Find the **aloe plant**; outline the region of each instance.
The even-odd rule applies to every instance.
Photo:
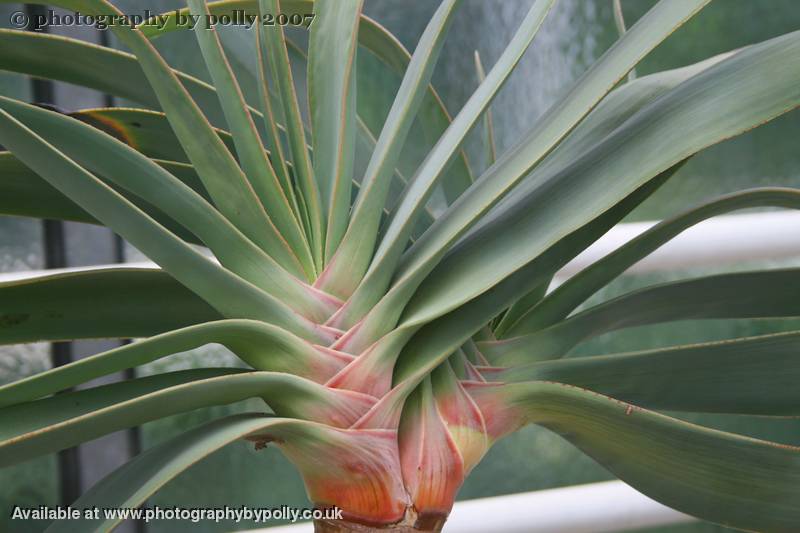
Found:
[[[214,27],[194,30],[213,85],[169,68],[151,41],[180,28],[173,12],[160,22],[111,28],[130,53],[45,34],[0,29],[0,68],[98,89],[146,106],[87,110],[66,114],[2,96],[0,102],[1,213],[104,224],[151,258],[160,269],[102,269],[0,284],[0,342],[11,343],[105,337],[141,340],[0,387],[0,465],[9,465],[180,412],[252,398],[264,399],[263,411],[222,417],[147,450],[89,490],[74,506],[135,507],[188,466],[238,438],[278,447],[298,467],[314,505],[341,508],[344,520],[318,520],[317,531],[439,531],[465,478],[495,441],[527,424],[539,424],[563,436],[622,480],[662,503],[697,517],[743,530],[796,531],[800,523],[800,449],[692,425],[658,411],[797,416],[800,412],[800,331],[630,353],[566,358],[574,346],[597,335],[639,325],[692,319],[800,316],[797,269],[740,272],[655,285],[576,311],[586,300],[632,265],[692,225],[713,216],[749,207],[800,208],[800,190],[762,187],[712,199],[662,222],[548,293],[553,274],[650,196],[693,154],[790,111],[800,104],[800,31],[674,70],[639,77],[627,76],[644,56],[703,7],[708,0],[662,0],[622,35],[509,150],[495,156],[488,107],[539,29],[556,0],[536,0],[496,64],[480,76],[480,86],[452,119],[429,82],[458,1],[442,0],[411,55],[382,27],[361,13],[363,0],[190,0],[184,13],[316,14],[305,48],[277,26],[255,26],[259,92],[246,100]],[[244,367],[185,370],[68,392],[81,383],[210,343],[221,343],[242,360]],[[356,58],[362,55],[403,77],[392,105],[385,109],[357,91],[356,79],[376,74]],[[469,131],[484,125],[490,167],[475,177],[460,147]],[[51,4],[93,15],[119,14],[107,0],[56,0]],[[113,520],[54,522],[51,531],[107,531]],[[307,69],[308,95],[299,94],[292,76],[298,67]],[[369,148],[369,162],[360,169],[354,154],[358,146]],[[408,153],[427,153],[419,165]],[[415,122],[426,135],[409,134]]]

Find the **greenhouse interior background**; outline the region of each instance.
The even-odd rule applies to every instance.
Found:
[[[513,144],[518,137],[617,37],[610,0],[561,0],[492,107],[499,152]],[[758,185],[800,186],[800,109],[751,132],[707,150],[690,160],[666,186],[628,217],[628,221],[659,220],[715,195]],[[57,505],[73,498],[131,455],[220,413],[248,410],[248,403],[195,411],[108,436],[75,449],[0,470],[0,510],[14,505]],[[148,501],[148,505],[195,507],[229,506],[309,506],[300,477],[276,449],[254,452],[252,445],[236,442],[186,471]],[[555,435],[542,428],[530,427],[498,443],[470,476],[458,495],[460,500],[550,488],[612,479],[611,475]],[[800,28],[798,0],[716,0],[640,63],[636,71],[641,74],[677,67]],[[0,216],[0,273],[145,260],[143,256],[104,229],[73,223],[56,223]],[[532,0],[465,0],[445,45],[433,80],[451,114],[457,111],[477,84],[472,52],[477,49],[487,69],[497,59]],[[640,327],[607,335],[577,347],[579,353],[612,352],[797,329],[800,320],[722,320]],[[47,369],[56,359],[91,354],[114,345],[108,341],[84,341],[54,347],[47,344],[0,347],[0,384]],[[0,72],[0,94],[52,104],[67,110],[108,105],[106,95],[58,84],[43,84],[15,74]],[[438,2],[431,0],[365,0],[365,12],[390,29],[411,51]],[[675,269],[665,273],[624,276],[595,296],[596,303],[645,284],[719,271],[800,265],[800,255],[793,260],[761,258],[703,269]],[[800,422],[753,417],[681,416],[710,426],[800,445]],[[194,37],[186,31],[161,38],[156,44],[172,66],[208,80]],[[220,347],[213,346],[173,356],[145,367],[144,373],[193,367],[202,361],[213,366],[237,365],[237,360]],[[225,28],[222,32],[238,73],[253,80],[253,36],[244,28]],[[127,532],[227,531],[257,527],[253,524],[161,522],[147,524],[125,523],[117,530]],[[162,12],[184,6],[180,1],[115,0],[127,13]],[[386,74],[378,87],[359,80],[358,97],[391,98],[400,78]],[[720,526],[693,523],[649,530],[654,533],[716,533],[728,530]],[[625,18],[630,25],[654,4],[653,0],[622,0]],[[466,145],[473,170],[484,170],[486,162],[475,131]],[[53,31],[97,42],[112,38],[91,28],[70,27]],[[0,5],[0,26],[8,28],[9,14],[23,5]],[[6,512],[0,516],[0,531],[11,531]],[[30,523],[31,531],[40,531],[46,524]],[[360,52],[359,61],[370,61],[369,54]]]

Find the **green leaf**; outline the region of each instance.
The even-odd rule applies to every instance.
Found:
[[[668,180],[683,164],[679,163],[638,189],[598,218],[564,238],[530,263],[507,278],[491,290],[443,316],[437,317],[407,313],[395,329],[415,331],[422,327],[421,338],[427,338],[428,333],[432,333],[435,340],[424,341],[410,349],[412,366],[431,370],[436,367],[434,363],[460,346],[471,336],[486,326],[494,318],[525,294],[529,293],[552,277],[557,271],[603,235]],[[342,336],[347,343],[346,350],[358,351],[371,344],[370,339],[380,333],[383,324],[375,318],[388,314],[384,306],[391,303],[393,294],[391,290],[353,334]]]
[[[5,385],[0,386],[0,407],[30,401],[74,387],[100,377],[148,363],[176,353],[188,351],[212,343],[222,344],[255,370],[289,373],[318,382],[325,382],[344,366],[345,362],[315,348],[310,344],[279,328],[255,321],[243,320],[220,320],[171,331],[74,361]]]
[[[206,188],[220,210],[236,227],[271,255],[292,274],[302,275],[302,270],[297,260],[268,217],[247,180],[233,157],[216,134],[198,106],[193,100],[176,75],[142,33],[124,25],[115,25],[110,27],[123,43],[135,52],[142,69],[183,146],[196,168]],[[56,0],[51,2],[40,2],[91,15],[117,16],[121,14],[117,8],[104,0]]]
[[[65,196],[59,191],[40,178],[9,152],[0,152],[0,214],[74,221],[97,224],[99,222],[83,209]]]
[[[800,102],[800,31],[750,47],[714,65],[671,90],[635,114],[603,141],[565,168],[552,174],[546,173],[537,181],[523,183],[505,207],[492,221],[469,234],[436,267],[417,291],[417,304],[411,303],[407,313],[441,313],[453,308],[485,291],[525,265],[562,238],[602,213],[653,177],[701,149],[757,126],[796,107]],[[457,217],[473,209],[460,202],[450,212]],[[488,188],[501,180],[480,181],[463,197],[466,201],[482,182]],[[687,6],[687,2],[667,2],[665,9]],[[619,43],[634,35],[643,18]]]
[[[211,75],[227,122],[231,132],[241,166],[247,179],[280,235],[285,238],[292,251],[298,258],[308,279],[315,279],[316,274],[308,243],[281,185],[267,156],[244,97],[224,52],[216,30],[208,25],[208,12],[204,0],[189,0],[190,12],[202,21],[194,30],[207,68]]]
[[[536,0],[509,44],[483,83],[471,96],[412,179],[388,226],[383,238],[374,255],[364,278],[337,318],[340,326],[351,327],[371,309],[384,293],[392,277],[396,263],[405,248],[412,228],[442,173],[453,159],[459,147],[467,134],[497,93],[533,39],[553,4],[554,0]],[[391,325],[391,319],[384,321]]]
[[[398,39],[377,22],[362,14],[360,18],[358,33],[359,43],[367,53],[375,57],[391,74],[403,76],[409,64],[411,56]],[[451,119],[441,99],[433,87],[429,85],[418,121],[424,135],[410,139],[408,144],[414,146],[415,160],[408,162],[416,169],[417,157],[424,157],[450,124]],[[472,183],[472,175],[465,154],[462,150],[452,164],[452,168],[443,179],[444,193],[450,203]],[[256,0],[223,0],[208,3],[209,10],[215,15],[232,14],[237,10],[248,15],[258,15]],[[369,95],[362,92],[358,100],[359,114],[374,137],[378,136],[385,113],[383,108],[376,109],[366,106]],[[176,11],[171,11],[157,16],[158,23],[145,23],[141,25],[142,32],[153,39],[181,28],[176,23]],[[313,11],[315,2],[310,0],[280,0],[281,13],[305,15]],[[385,78],[387,72],[371,72],[359,60],[358,69],[365,74],[359,74],[359,82],[370,77]],[[409,169],[401,164],[401,169],[410,175]],[[185,15],[188,9],[178,11]]]
[[[566,317],[598,290],[620,275],[633,265],[685,230],[706,219],[735,210],[756,207],[779,207],[800,209],[800,190],[784,188],[761,188],[737,192],[712,200],[656,225],[572,277],[547,296],[540,304],[518,319],[509,329],[506,336],[510,337],[530,333],[552,325]]]
[[[732,55],[730,52],[721,54],[695,64],[680,68],[656,73],[640,78],[613,91],[599,103],[597,107],[536,167],[527,180],[536,181],[543,175],[567,167],[595,144],[601,141],[635,113],[666,92],[684,81]],[[521,316],[528,312],[539,300],[535,291],[514,302],[494,332],[499,337],[504,336],[507,329]],[[404,254],[400,267],[400,272],[405,274],[406,269],[418,260],[421,253],[429,244],[424,241],[414,245]],[[494,209],[480,219],[474,230],[490,223],[501,214],[508,203],[513,200],[514,195],[508,195],[500,201]],[[545,280],[538,290],[546,290],[550,280]],[[433,230],[430,236],[437,230]]]
[[[478,347],[491,362],[504,366],[564,356],[574,347],[587,339],[612,331],[643,325],[690,319],[731,318],[759,318],[800,316],[800,299],[785,288],[795,285],[800,277],[800,269],[782,269],[716,275],[654,285],[631,292],[585,310],[548,328],[532,333],[498,341],[481,342]]]
[[[233,442],[251,435],[284,429],[294,433],[303,433],[302,428],[314,426],[306,421],[276,418],[257,413],[247,413],[228,416],[197,427],[150,448],[107,476],[91,488],[72,504],[73,509],[95,508],[108,509],[137,507],[169,481],[185,470],[214,452]],[[121,520],[104,517],[100,520],[56,520],[46,531],[50,533],[100,533],[112,530]]]
[[[638,22],[635,28],[614,46],[575,83],[570,91],[546,113],[520,143],[509,151],[478,180],[439,220],[424,239],[425,247],[419,245],[421,258],[417,260],[418,271],[407,278],[405,294],[410,293],[460,235],[521,179],[569,133],[631,67],[704,4],[708,0],[693,0],[679,3],[662,1]],[[408,216],[412,218],[414,198],[408,198]],[[493,69],[493,73],[502,64],[502,60]],[[384,240],[382,247],[392,242]],[[493,77],[491,71],[487,80]],[[376,256],[381,254],[380,248]]]
[[[796,385],[800,379],[800,331],[788,332],[733,340],[672,347],[636,352],[550,361],[513,368],[492,377],[499,381],[554,381],[581,387],[650,409],[677,411],[710,412],[778,416],[800,416],[800,390]]]
[[[279,126],[273,111],[273,91],[271,91],[268,73],[270,69],[267,59],[269,53],[261,36],[261,31],[254,31],[258,76],[258,85],[261,111],[264,124],[263,142],[271,155],[270,160],[278,176],[285,195],[292,201],[292,207],[297,218],[302,224],[304,232],[308,232],[307,223],[307,214],[302,211],[298,202],[292,175],[288,171],[288,159],[285,155],[284,147],[279,131]]]
[[[115,268],[54,275],[0,284],[0,344],[6,344],[94,338],[126,338],[145,337],[171,330],[222,318],[218,312],[163,271],[146,269]]]
[[[383,122],[377,126],[367,124],[366,119],[362,119],[361,114],[368,114],[372,112],[370,105],[363,105],[368,108],[366,111],[359,107],[359,114],[357,118],[357,151],[362,150],[366,153],[372,153],[376,147],[377,141],[375,131],[380,131]],[[389,198],[390,200],[400,196],[408,181],[399,168],[394,168],[394,180],[391,180]],[[307,63],[307,57],[302,48],[287,37],[287,46],[293,65]],[[415,229],[414,238],[422,234],[427,227],[431,225],[435,217],[430,206],[426,206]],[[331,270],[339,267],[331,266],[318,281],[320,288],[333,291],[336,287],[328,281],[332,274]],[[378,91],[360,91],[357,101],[360,107],[372,94]],[[371,70],[365,69],[364,73],[358,75],[359,84],[366,77],[380,77],[380,73],[375,73]],[[386,220],[390,213],[393,206],[388,202],[383,208],[382,220]],[[417,115],[434,119],[437,115],[435,110],[426,109],[425,113]],[[353,186],[357,193],[360,189],[361,185],[354,175]],[[399,166],[408,167],[408,158],[401,158]],[[449,118],[446,118],[446,124],[449,124]],[[412,139],[407,139],[407,146]],[[363,62],[358,62],[359,67]]]
[[[486,165],[490,166],[494,164],[497,158],[497,153],[492,115],[490,106],[487,106],[484,116],[484,131],[482,139],[484,146]],[[479,85],[484,82],[486,76],[479,52],[475,49],[474,56],[474,60],[477,78]]]
[[[9,152],[0,152],[0,214],[47,219],[66,220],[100,225],[100,222],[40,177]],[[162,212],[139,198],[125,191],[117,190],[124,196],[173,233],[185,240],[194,244],[202,244],[199,239]],[[196,185],[197,179],[193,171],[187,172],[187,165],[169,161],[155,161],[161,166],[190,186]]]
[[[168,117],[179,139],[197,168],[200,176],[219,209],[245,234],[277,260],[285,268],[296,275],[303,275],[299,263],[271,222],[235,160],[217,136],[199,108],[182,84],[180,78],[172,71],[142,34],[126,26],[112,26],[119,39],[138,55],[140,66]],[[41,1],[37,3],[54,5],[88,14],[118,15],[119,11],[104,0],[56,0],[51,2]],[[141,78],[132,83],[141,85]]]
[[[287,306],[236,275],[217,265],[173,235],[124,198],[37,135],[4,110],[0,109],[0,143],[6,146],[29,167],[145,253],[177,279],[229,318],[257,318],[280,325],[309,339],[330,339],[330,334],[295,313]]]
[[[232,368],[203,368],[171,372],[138,378],[65,393],[35,401],[6,405],[0,410],[6,422],[0,430],[0,448],[5,445],[13,445],[15,440],[20,436],[86,416],[97,410],[108,408],[137,397],[168,389],[180,385],[246,372],[245,370]]]
[[[800,521],[800,448],[741,436],[701,427],[658,414],[602,395],[566,385],[543,382],[529,382],[504,386],[497,390],[489,388],[471,390],[480,406],[489,407],[488,403],[501,402],[508,408],[495,408],[498,415],[505,414],[515,420],[541,425],[559,434],[625,482],[653,499],[682,512],[719,524],[751,531],[792,532]]]
[[[321,322],[330,316],[337,307],[336,303],[320,296],[318,292],[285,271],[271,258],[243,235],[198,194],[148,158],[114,138],[93,127],[63,115],[0,96],[0,107],[39,132],[43,132],[44,138],[75,160],[158,208],[201,239],[215,254],[222,264],[243,278],[294,309],[307,318]]]
[[[190,163],[189,159],[166,118],[163,112],[125,107],[121,108],[103,108],[83,109],[67,114],[70,116],[103,131],[152,159],[168,160],[184,163]],[[217,134],[229,150],[235,150],[232,137],[228,132],[215,128]],[[204,191],[204,196],[208,194],[198,179],[199,187],[192,189]]]
[[[410,176],[435,145],[453,121],[441,98],[432,85],[429,84],[417,120],[422,135],[411,135],[406,142],[405,154],[401,156],[400,170]],[[387,29],[368,17],[362,16],[359,32],[359,42],[367,53],[371,54],[393,74],[400,77],[404,76],[409,66],[412,56],[397,39]],[[441,180],[441,188],[446,200],[451,203],[472,184],[473,178],[465,151],[460,150]],[[359,98],[359,112],[372,133],[377,138],[390,105],[367,109],[365,96],[362,92]],[[368,79],[372,77],[385,78],[384,70],[376,71],[370,70],[369,64],[365,62],[363,68],[359,62],[359,79]],[[391,93],[393,97],[397,90]]]
[[[524,182],[538,183],[569,166],[599,142],[603,140],[638,111],[681,83],[729,57],[733,53],[724,53],[689,66],[653,74],[624,85],[608,94],[530,174]],[[482,211],[471,219],[463,218],[458,224],[447,227],[446,218],[459,216],[459,211],[455,209],[443,215],[443,220],[432,229],[430,233],[405,252],[398,269],[398,275],[407,275],[415,268],[433,261],[452,245],[471,225],[475,223],[475,230],[488,224],[501,215],[516,195],[512,194],[500,200],[493,210],[486,213]],[[439,255],[429,256],[433,251]]]
[[[45,34],[0,29],[0,68],[89,87],[158,108],[159,102],[149,85],[140,83],[144,75],[134,55],[73,39]],[[402,73],[410,58],[408,52],[384,29],[363,15],[360,34],[368,36],[368,45],[379,55],[383,65],[393,73]],[[192,97],[215,126],[225,126],[225,121],[216,92],[212,86],[178,71],[174,71]],[[419,119],[425,131],[435,141],[451,120],[436,92],[429,86]],[[463,151],[448,175],[446,183],[459,192],[471,182],[471,176]],[[371,149],[381,126],[366,119],[359,121],[359,140]],[[414,152],[426,153],[434,142],[417,135],[409,142],[421,144]],[[210,4],[213,13],[219,13],[223,4],[239,8],[233,3],[224,1]],[[369,70],[366,65],[360,80],[367,76],[385,77],[385,73]],[[359,113],[370,113],[366,97],[359,99]],[[222,136],[229,149],[233,150],[232,139]],[[261,113],[251,108],[250,113],[261,118]],[[69,61],[73,57],[82,57],[82,62]],[[115,77],[104,76],[104,72],[115,72]],[[255,8],[255,2],[245,2],[246,6]],[[457,181],[466,177],[466,185]],[[64,58],[58,61],[51,61],[52,58]],[[265,131],[265,138],[270,139],[269,134]]]
[[[7,421],[0,431],[0,467],[70,447],[106,434],[176,414],[204,407],[234,403],[250,398],[262,398],[275,412],[312,421],[348,425],[354,423],[369,404],[367,400],[287,374],[267,372],[245,372],[235,369],[203,369],[213,377],[192,375],[187,382],[187,371],[136,379],[68,393],[32,402],[7,407],[0,410],[0,417]]]
[[[515,302],[506,311],[493,329],[495,337],[502,339],[510,324],[514,324],[531,309],[537,305],[545,296],[552,282],[552,278],[548,278]]]
[[[328,216],[325,243],[325,255],[326,261],[333,255],[346,229],[349,220],[352,176],[355,151],[356,113],[356,57],[358,26],[363,0],[340,0],[336,2],[317,2],[314,7],[315,20],[310,29],[308,70],[307,81],[314,155],[313,171],[320,186],[323,211]]]
[[[109,475],[73,504],[73,508],[129,508],[141,505],[146,498],[182,471],[232,441],[242,438],[255,442],[256,449],[273,442],[301,471],[311,500],[319,507],[332,506],[349,509],[356,505],[356,510],[380,520],[387,516],[379,514],[379,509],[393,508],[390,522],[401,519],[407,495],[396,477],[400,467],[396,458],[396,434],[343,430],[303,420],[274,418],[263,414],[249,413],[229,416],[196,428],[152,448]],[[58,520],[50,527],[49,532],[106,532],[115,525],[115,521]],[[354,467],[361,473],[357,480],[345,488],[340,483]],[[369,494],[368,503],[360,503],[357,498]],[[382,491],[376,500],[376,486]],[[319,463],[325,463],[326,469],[319,469]]]
[[[359,191],[350,222],[340,247],[325,272],[321,288],[343,297],[349,296],[360,281],[371,259],[381,220],[382,208],[386,203],[394,171],[400,159],[402,150],[414,120],[422,104],[450,24],[458,4],[458,0],[448,0],[440,5],[420,38],[374,148]]]
[[[369,347],[352,367],[369,369],[373,367],[384,368],[387,374],[394,365],[393,381],[396,385],[391,399],[386,402],[388,411],[392,409],[392,402],[401,399],[451,354],[465,344],[472,335],[483,330],[481,337],[488,340],[495,338],[485,331],[487,323],[519,297],[520,293],[530,292],[593,242],[598,239],[648,197],[672,175],[674,167],[641,188],[597,219],[580,230],[575,232],[499,285],[463,306],[427,324],[425,320],[418,322],[403,320],[399,326]],[[368,373],[362,379],[372,387],[378,380]],[[350,346],[346,343],[339,349],[350,350]],[[402,401],[397,401],[397,408],[402,407]],[[344,340],[350,341],[349,335],[344,335]]]
[[[322,201],[306,143],[305,129],[302,122],[298,99],[290,65],[283,27],[279,25],[269,26],[258,24],[257,29],[260,34],[260,39],[267,51],[266,57],[270,68],[270,76],[275,86],[279,101],[282,107],[286,125],[288,142],[299,192],[299,200],[301,205],[305,206],[305,213],[308,218],[308,232],[312,253],[318,271],[322,271],[323,250],[325,235]],[[276,0],[258,0],[256,13],[260,18],[264,13],[273,14],[283,12],[283,3]]]
[[[613,10],[614,20],[619,36],[621,37],[625,34],[626,30],[626,26],[622,10],[621,0],[613,0]],[[628,74],[628,81],[633,81],[636,77],[636,73],[635,69],[631,69],[631,70]]]
[[[679,164],[639,189],[604,214],[558,243],[536,259],[490,290],[464,305],[429,323],[403,320],[397,330],[417,329],[413,338],[403,349],[395,369],[394,381],[407,388],[435,368],[455,349],[460,346],[518,298],[520,293],[528,293],[549,279],[557,271],[631,212],[673,175]],[[490,335],[482,342],[488,342],[494,337]]]
[[[75,39],[52,34],[4,29],[0,29],[0,68],[40,78],[58,80],[89,88],[146,105],[156,109],[161,109],[159,101],[150,85],[142,82],[145,75],[135,56],[129,53]],[[218,127],[224,127],[226,123],[215,89],[211,85],[179,71],[173,71],[192,98],[204,112],[211,123]],[[74,57],[80,57],[82,61],[74,61]],[[232,143],[226,143],[232,149]]]

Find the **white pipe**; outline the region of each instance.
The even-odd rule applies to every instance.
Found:
[[[60,268],[40,270],[14,271],[15,272],[0,273],[0,282],[16,281],[26,279],[30,279],[67,273],[87,271],[110,268],[140,268],[147,269],[158,268],[158,264],[148,261],[136,262],[112,264]]]
[[[800,211],[775,211],[755,213],[719,216],[702,222],[688,229],[630,268],[627,273],[644,273],[707,266],[720,266],[755,260],[778,260],[800,257]],[[562,280],[568,278],[653,226],[656,222],[620,223],[563,268],[556,277]]]
[[[652,500],[620,481],[605,482],[457,502],[444,528],[444,533],[484,533],[488,531],[495,533],[610,533],[689,522],[696,519],[666,507]],[[255,530],[251,533],[312,533],[314,528],[308,523]]]
[[[775,211],[758,213],[719,216],[700,223],[687,230],[630,268],[627,273],[643,273],[704,266],[722,266],[744,261],[761,260],[776,261],[800,256],[800,211]],[[568,278],[651,227],[656,222],[623,223],[616,226],[562,269],[556,277],[560,282]],[[56,273],[124,266],[118,264],[74,268],[0,273],[0,282],[37,277]],[[125,263],[124,267],[143,268],[155,268],[154,262]]]

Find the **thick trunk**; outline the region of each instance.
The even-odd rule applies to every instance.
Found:
[[[315,533],[439,533],[445,522],[446,516],[437,515],[419,516],[410,509],[406,512],[406,518],[401,522],[395,524],[384,526],[372,526],[344,520],[317,520],[314,522],[315,528]]]

